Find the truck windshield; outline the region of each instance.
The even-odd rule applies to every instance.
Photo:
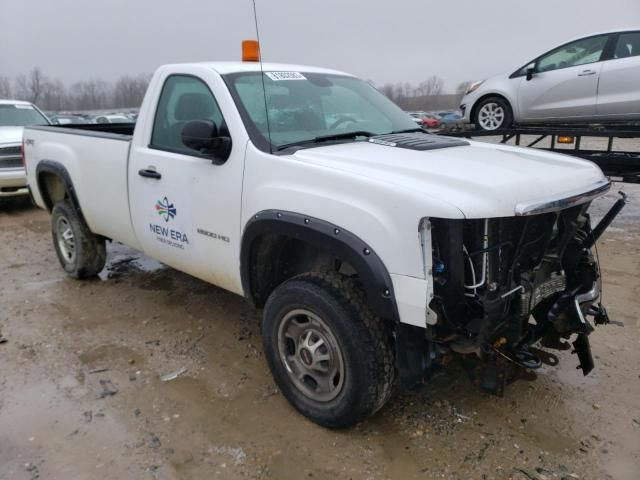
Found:
[[[0,104],[0,126],[20,126],[43,125],[48,125],[49,121],[37,110],[32,105],[26,104]]]
[[[302,72],[265,72],[262,80],[260,72],[244,72],[226,75],[225,80],[239,109],[253,143],[264,151],[281,150],[298,145],[308,147],[324,145],[328,141],[352,141],[374,135],[403,131],[417,131],[415,122],[403,111],[368,83],[353,77],[339,75]],[[265,112],[265,95],[267,107]]]

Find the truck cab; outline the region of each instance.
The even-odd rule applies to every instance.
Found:
[[[481,382],[489,390],[502,391],[495,373],[511,364],[538,369],[540,361],[530,346],[541,341],[564,343],[571,335],[580,337],[579,353],[584,372],[591,370],[587,336],[593,329],[586,316],[595,314],[603,323],[607,313],[596,305],[600,270],[589,249],[607,225],[592,230],[588,211],[589,203],[609,189],[609,182],[594,164],[560,155],[430,135],[368,83],[342,72],[316,67],[246,62],[218,62],[162,66],[150,83],[136,124],[39,127],[25,129],[24,141],[28,176],[36,204],[52,211],[52,236],[62,268],[78,279],[97,274],[104,266],[107,241],[120,241],[174,268],[241,295],[263,311],[263,347],[272,372],[285,397],[303,414],[325,427],[347,427],[381,408],[389,397],[397,374],[405,387],[420,384],[451,354],[473,355],[484,368]]]

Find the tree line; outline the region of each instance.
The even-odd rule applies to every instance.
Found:
[[[35,68],[27,74],[19,75],[12,79],[0,75],[0,98],[25,100],[35,104],[44,110],[57,111],[92,110],[127,108],[140,107],[152,74],[145,73],[134,76],[125,75],[112,82],[96,79],[83,80],[66,87],[60,79],[49,77],[39,68]],[[427,108],[428,99],[443,95],[444,81],[435,74],[415,85],[407,82],[388,83],[378,87],[381,92],[402,108],[408,109]],[[461,82],[456,89],[456,95],[462,97],[470,82]]]
[[[35,68],[27,74],[21,74],[12,79],[7,77],[0,76],[0,98],[29,101],[44,110],[58,111],[115,109],[120,108],[134,108],[140,106],[152,75],[145,73],[133,76],[125,75],[112,82],[96,79],[92,79],[76,82],[67,87],[60,79],[49,77],[39,68]]]
[[[388,83],[377,87],[380,91],[400,107],[407,110],[420,109],[428,109],[430,103],[430,99],[441,96],[448,95],[458,98],[462,97],[471,83],[467,81],[461,82],[457,86],[454,94],[449,94],[444,92],[444,81],[436,75],[432,75],[425,80],[417,84],[413,84],[406,82]],[[453,99],[450,102],[457,105],[457,100]]]

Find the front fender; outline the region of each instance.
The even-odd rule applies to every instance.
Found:
[[[490,79],[476,91],[469,95],[464,96],[461,103],[466,104],[465,118],[473,123],[473,115],[475,108],[479,102],[488,97],[497,96],[505,98],[509,102],[515,120],[519,120],[519,108],[517,100],[517,86],[514,80],[501,78],[494,81]]]
[[[298,213],[272,210],[256,213],[247,224],[242,239],[240,264],[242,285],[246,297],[253,303],[263,303],[264,299],[257,299],[251,280],[252,250],[255,241],[264,234],[282,235],[303,241],[319,249],[330,251],[350,264],[360,275],[360,279],[366,292],[370,308],[379,316],[397,321],[399,320],[398,311],[395,301],[393,282],[385,266],[379,256],[361,239],[344,228],[319,219]]]
[[[299,159],[294,155],[269,155],[248,144],[243,194],[243,224],[248,226],[255,216],[266,210],[277,212],[297,212],[304,218],[323,220],[329,233],[333,227],[348,232],[357,239],[355,251],[359,256],[364,246],[374,252],[387,274],[384,282],[376,280],[375,296],[380,297],[380,286],[389,287],[398,314],[393,316],[401,322],[424,327],[426,323],[426,310],[428,287],[421,241],[420,226],[422,220],[429,217],[450,218],[464,218],[460,210],[443,199],[437,198],[430,192],[414,188],[410,189],[385,180],[353,173],[341,168],[338,161],[333,167]]]

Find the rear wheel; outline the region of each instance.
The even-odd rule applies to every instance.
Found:
[[[335,274],[310,273],[298,276],[280,285],[271,295],[265,307],[262,326],[264,351],[274,378],[284,396],[301,413],[316,423],[329,428],[343,428],[351,426],[380,409],[389,398],[395,376],[391,337],[382,320],[373,315],[366,305],[363,294],[353,281]]]
[[[103,269],[106,261],[106,248],[104,239],[95,235],[90,231],[71,204],[66,199],[55,204],[51,215],[53,241],[56,252],[61,265],[66,272],[73,277],[80,279],[95,276]]]
[[[512,127],[513,119],[513,115],[511,107],[507,101],[500,97],[489,97],[482,101],[476,108],[474,122],[477,129],[489,131]]]

